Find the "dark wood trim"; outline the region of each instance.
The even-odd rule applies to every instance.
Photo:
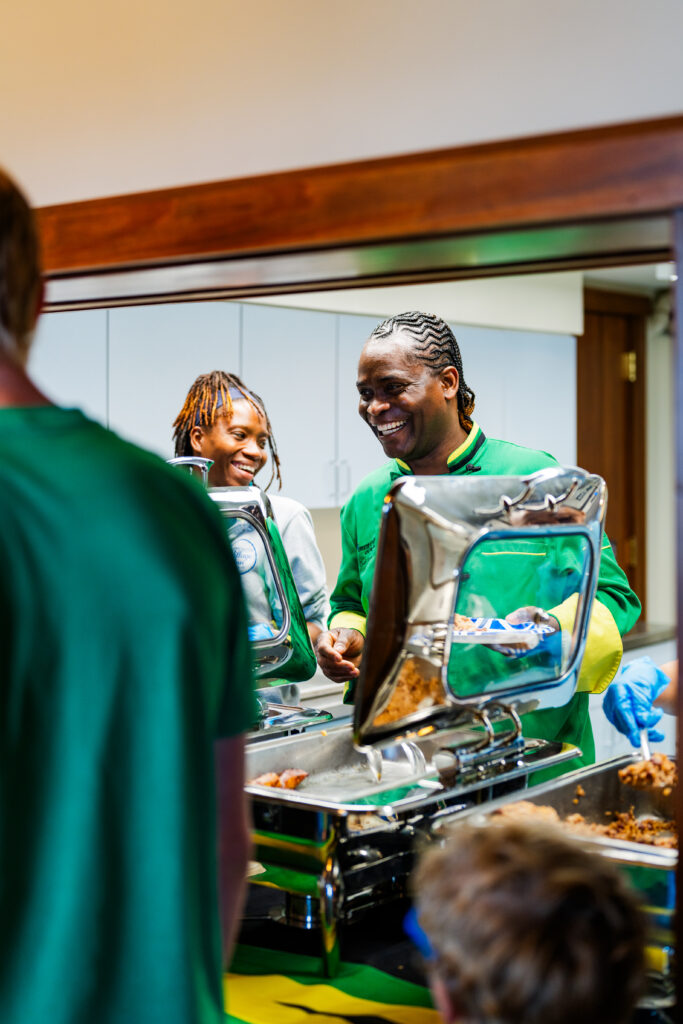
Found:
[[[601,313],[631,316],[647,316],[651,313],[653,303],[650,297],[632,293],[592,288],[584,288],[584,312]]]
[[[683,116],[501,142],[301,170],[46,207],[38,211],[46,275],[117,268],[284,252],[298,252],[350,245],[413,241],[466,233],[497,232],[525,227],[586,222],[596,218],[626,218],[663,213],[683,204]]]

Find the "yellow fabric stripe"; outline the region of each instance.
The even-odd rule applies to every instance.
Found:
[[[623,651],[622,639],[612,614],[606,606],[596,599],[593,604],[583,659],[578,679],[577,692],[601,693],[607,688],[618,670]],[[573,632],[579,595],[574,594],[560,605],[549,610],[558,620],[563,631]]]
[[[474,444],[478,437],[480,432],[478,425],[473,420],[472,428],[467,436],[466,440],[456,449],[450,453],[446,460],[448,465],[460,458]],[[396,462],[404,473],[411,474],[413,472],[409,465],[397,457]]]
[[[447,465],[461,457],[476,440],[480,432],[477,424],[473,420],[472,427],[465,441],[447,457]]]
[[[396,1024],[438,1024],[441,1018],[435,1010],[419,1006],[412,1006],[377,1002],[352,996],[334,987],[333,983],[305,985],[283,975],[242,975],[228,974],[224,979],[224,997],[230,1014],[249,1024],[305,1024],[340,1024],[340,1018],[363,1017],[379,1019]]]
[[[520,550],[502,550],[498,551],[482,551],[477,552],[483,556],[491,557],[498,555],[515,555],[516,557],[520,556],[537,557],[546,558],[548,553],[546,551],[540,552],[535,552]]]
[[[329,628],[353,628],[361,632],[364,637],[366,634],[366,617],[357,613],[349,611],[340,611],[333,616]]]

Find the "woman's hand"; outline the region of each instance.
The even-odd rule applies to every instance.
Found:
[[[365,639],[362,633],[354,628],[338,627],[321,633],[316,646],[316,653],[319,666],[327,677],[336,682],[344,682],[356,678],[359,674],[358,668],[362,655]]]

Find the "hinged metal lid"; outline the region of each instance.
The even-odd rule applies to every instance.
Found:
[[[245,487],[227,487],[209,488],[208,493],[228,523],[228,535],[240,574],[247,606],[249,635],[254,656],[255,674],[261,678],[274,677],[291,681],[304,681],[315,673],[316,663],[303,611],[289,564],[267,495],[255,485]]]
[[[477,713],[488,730],[496,716],[565,705],[575,691],[598,574],[607,489],[603,480],[580,469],[556,467],[525,477],[406,477],[395,483],[385,498],[364,653],[354,706],[354,741],[359,745],[379,743],[452,724],[468,711]],[[521,620],[514,631],[504,618],[514,611]]]

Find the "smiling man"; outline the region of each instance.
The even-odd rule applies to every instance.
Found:
[[[318,663],[329,678],[350,683],[344,700],[351,701],[365,640],[365,627],[373,581],[381,512],[387,490],[401,476],[450,474],[527,475],[558,463],[549,453],[486,437],[472,417],[476,397],[465,381],[459,347],[450,327],[437,316],[414,311],[387,319],[372,332],[360,355],[357,382],[360,414],[375,435],[390,461],[362,481],[341,512],[342,564],[332,597],[329,627],[317,641]],[[534,713],[526,724],[529,735],[575,743],[583,749],[586,762],[595,759],[588,712],[588,693],[605,690],[617,670],[622,653],[621,635],[635,623],[641,606],[614,558],[608,539],[604,539],[598,588],[577,694],[567,707]]]

